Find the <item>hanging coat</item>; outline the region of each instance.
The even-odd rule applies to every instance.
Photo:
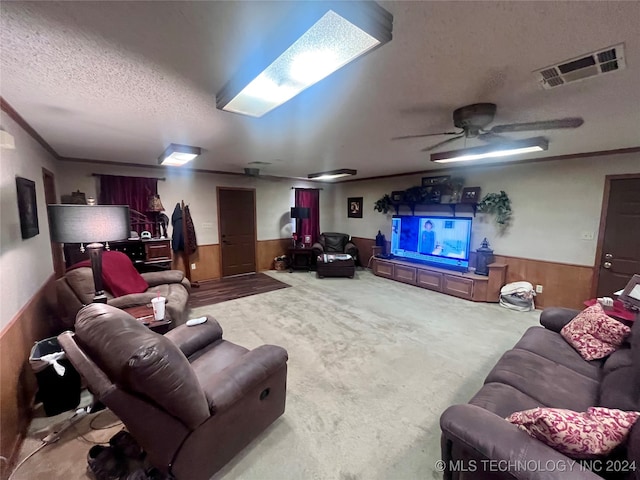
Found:
[[[182,217],[183,213],[181,207],[179,203],[177,203],[174,209],[171,219],[173,229],[172,232],[172,248],[174,252],[176,252],[184,250],[184,239]]]
[[[186,250],[188,254],[194,254],[197,248],[197,243],[194,224],[192,218],[190,214],[189,205],[185,206],[183,214],[185,218],[186,233],[185,231],[184,233],[187,240]]]

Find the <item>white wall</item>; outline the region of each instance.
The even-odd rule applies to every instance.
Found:
[[[4,328],[19,311],[41,287],[54,272],[49,237],[49,233],[43,179],[42,166],[56,174],[56,161],[30,136],[2,111],[0,117],[0,127],[15,137],[15,150],[0,149],[0,267],[0,329]],[[29,239],[22,240],[17,204],[16,175],[35,182],[39,230],[39,234]]]
[[[326,186],[301,180],[262,178],[172,170],[126,167],[65,161],[59,163],[59,194],[69,194],[74,191],[79,190],[90,196],[98,197],[97,192],[98,178],[91,175],[93,173],[147,177],[166,177],[166,181],[158,181],[158,191],[167,214],[170,219],[176,204],[183,200],[189,207],[194,223],[198,244],[202,245],[219,243],[218,228],[216,186],[256,188],[257,232],[258,241],[290,237],[292,232],[290,221],[290,208],[293,204],[293,191],[291,187],[323,188],[320,195],[321,228],[333,219],[333,199],[332,186]]]
[[[531,163],[507,166],[476,167],[436,173],[465,178],[465,186],[480,186],[483,194],[504,190],[510,197],[514,214],[511,226],[503,236],[498,235],[491,216],[479,213],[473,223],[472,250],[478,248],[483,237],[487,237],[496,254],[579,265],[594,266],[595,254],[605,179],[606,174],[640,173],[640,153],[629,154]],[[385,215],[372,209],[375,201],[394,190],[403,190],[421,183],[424,174],[341,184],[336,185],[334,229],[357,237],[374,238],[379,229],[390,240],[391,214]],[[364,197],[363,219],[346,218],[347,197]],[[439,209],[420,210],[437,215],[450,215],[450,210],[438,206]],[[582,240],[583,232],[593,233],[593,240]],[[459,215],[472,215],[467,209]],[[409,210],[401,210],[401,214],[410,214]]]

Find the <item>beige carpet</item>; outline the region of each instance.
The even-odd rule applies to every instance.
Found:
[[[421,479],[442,478],[434,469],[434,462],[440,458],[439,414],[450,404],[466,402],[482,384],[483,379],[503,352],[512,347],[528,327],[537,323],[539,312],[519,313],[504,309],[495,304],[478,304],[376,277],[367,271],[359,270],[355,279],[316,279],[313,273],[270,272],[271,276],[294,287],[194,309],[192,317],[208,313],[216,317],[223,327],[226,339],[251,348],[267,343],[281,345],[289,351],[287,409],[285,415],[213,478],[219,479]],[[38,453],[24,465],[14,478],[36,480],[85,479],[85,457],[90,445],[70,433],[63,441]],[[106,439],[118,430],[91,432],[84,420],[77,429],[95,437],[101,434]],[[38,443],[25,442],[23,456]]]

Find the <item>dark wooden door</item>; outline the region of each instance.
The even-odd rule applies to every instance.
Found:
[[[43,168],[42,170],[43,174],[43,180],[45,196],[46,205],[58,203],[56,194],[54,174],[48,170]],[[53,263],[53,266],[56,278],[60,278],[64,275],[65,269],[63,255],[62,244],[51,242],[51,247]]]
[[[597,284],[596,293],[598,297],[607,296],[611,297],[614,291],[623,289],[633,275],[640,272],[640,177],[609,180],[609,194],[605,201],[604,233],[600,238],[599,255],[597,267]]]
[[[218,187],[218,209],[222,277],[256,272],[256,228],[255,205],[255,189],[235,189]]]

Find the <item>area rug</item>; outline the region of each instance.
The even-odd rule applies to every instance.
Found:
[[[484,379],[500,356],[514,345],[528,327],[538,323],[539,311],[523,313],[505,309],[495,304],[475,303],[374,276],[370,272],[358,269],[355,279],[341,278],[316,279],[313,272],[272,272],[267,275],[292,287],[193,309],[192,317],[210,314],[221,323],[225,339],[253,349],[265,343],[283,346],[289,353],[286,412],[281,417],[216,475],[214,480],[301,480],[384,480],[443,479],[434,462],[440,458],[439,415],[451,404],[467,402],[481,386]],[[57,445],[43,450],[26,463],[14,480],[86,480],[85,459],[89,444],[71,433]],[[96,442],[115,432],[97,431],[83,435]],[[31,434],[21,453],[22,459],[37,443]],[[88,426],[79,425],[79,432],[87,432]]]
[[[215,304],[249,296],[273,291],[289,287],[289,285],[267,275],[263,273],[255,273],[257,274],[242,275],[204,282],[199,282],[200,287],[192,289],[188,305],[192,308]]]

